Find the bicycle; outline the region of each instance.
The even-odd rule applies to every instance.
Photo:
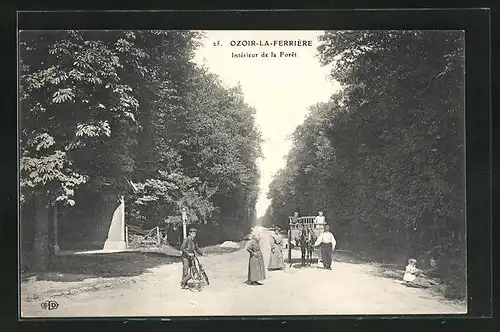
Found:
[[[205,271],[198,258],[196,254],[191,258],[192,260],[190,270],[191,279],[193,280],[194,287],[190,287],[188,288],[192,291],[201,291],[203,287],[203,285],[204,281],[208,286],[210,284],[208,276]]]

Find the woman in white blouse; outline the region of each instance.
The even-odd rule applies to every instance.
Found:
[[[335,238],[329,230],[329,226],[325,224],[323,233],[320,234],[316,241],[314,245],[315,247],[320,246],[321,250],[322,262],[325,269],[331,270],[332,256],[334,248],[335,250],[336,242]]]
[[[323,213],[324,212],[320,211],[318,212],[318,216],[316,216],[314,220],[315,228],[319,229],[322,231],[324,230],[325,220],[325,216],[324,218]]]

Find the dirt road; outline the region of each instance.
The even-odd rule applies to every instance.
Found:
[[[429,293],[425,290],[405,287],[390,279],[376,276],[375,265],[334,262],[331,270],[324,270],[315,266],[304,268],[287,267],[284,271],[267,272],[267,278],[262,286],[250,286],[244,283],[246,279],[248,259],[248,253],[243,249],[234,253],[201,257],[202,261],[210,277],[211,284],[198,293],[180,289],[179,282],[182,267],[179,263],[164,265],[152,269],[148,273],[135,277],[133,283],[125,283],[112,288],[53,298],[60,304],[56,310],[42,310],[39,301],[26,302],[22,295],[22,317],[134,316],[177,316],[266,315],[324,315],[347,314],[457,314],[466,312],[466,305],[449,302]],[[269,258],[269,233],[263,232],[261,242],[266,264]]]

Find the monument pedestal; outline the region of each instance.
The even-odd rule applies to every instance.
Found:
[[[117,250],[126,250],[127,248],[125,241],[106,241],[104,245],[103,250],[107,251],[110,250],[114,251]]]

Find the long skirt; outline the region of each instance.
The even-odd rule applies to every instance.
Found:
[[[324,268],[328,268],[327,269],[331,267],[332,259],[333,248],[332,243],[321,243],[321,252],[322,260]]]
[[[268,268],[270,270],[284,269],[285,265],[283,256],[282,245],[276,245],[273,250],[271,250]]]
[[[248,269],[248,280],[252,282],[263,280],[265,279],[265,269],[263,256],[261,252],[258,252],[257,257],[250,255]]]

